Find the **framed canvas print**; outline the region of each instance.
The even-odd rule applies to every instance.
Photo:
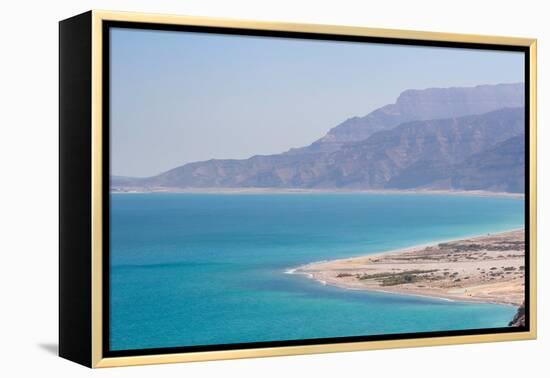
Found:
[[[345,27],[91,11],[60,22],[60,356],[90,367],[98,367],[417,346],[528,339],[536,338],[536,132],[536,41],[532,39]]]

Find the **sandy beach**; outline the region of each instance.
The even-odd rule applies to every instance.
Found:
[[[313,263],[296,268],[293,272],[306,275],[325,284],[351,289],[380,291],[404,294],[429,296],[453,300],[486,302],[519,306],[524,302],[525,268],[525,230],[516,230],[451,241],[414,247],[367,256]]]
[[[524,198],[524,193],[497,192],[478,190],[440,190],[422,189],[412,190],[370,189],[339,189],[335,188],[323,189],[281,188],[263,188],[253,187],[231,188],[218,187],[212,188],[186,188],[164,187],[126,187],[122,186],[112,188],[111,193],[177,193],[200,194],[372,194],[427,195],[454,195],[484,197],[493,197]]]
[[[111,193],[126,193],[130,194],[135,193],[176,193],[199,194],[408,194],[417,195],[421,194],[430,195],[453,195],[464,196],[487,197],[498,197],[521,198],[526,196],[522,193],[494,192],[483,190],[453,190],[417,189],[403,190],[381,189],[314,189],[292,188],[259,188],[253,187],[231,188],[183,188],[161,187],[126,187],[123,186],[111,188]]]

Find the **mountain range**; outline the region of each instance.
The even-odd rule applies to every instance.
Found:
[[[218,159],[189,163],[149,178],[111,177],[112,191],[139,190],[162,190],[198,188],[277,188],[369,190],[378,189],[410,190],[414,189],[479,190],[520,193],[524,191],[525,137],[524,84],[483,85],[472,87],[433,88],[422,90],[407,90],[400,94],[395,103],[384,106],[364,116],[351,118],[329,130],[326,135],[307,146],[272,155],[257,155],[247,159]]]

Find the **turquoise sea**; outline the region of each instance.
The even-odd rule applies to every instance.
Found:
[[[309,262],[367,254],[436,241],[521,228],[524,224],[524,200],[517,198],[427,194],[111,194],[110,348],[116,350],[220,344],[469,329],[506,326],[516,312],[513,306],[454,302],[438,299],[356,291],[324,286],[301,275],[284,274],[289,269]]]

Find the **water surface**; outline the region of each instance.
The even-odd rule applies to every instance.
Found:
[[[516,312],[512,306],[454,302],[428,298],[348,290],[325,286],[299,275],[284,274],[287,269],[309,262],[375,253],[419,244],[521,228],[524,224],[524,199],[449,195],[377,194],[111,194],[111,283],[110,346],[116,350],[286,340],[484,328],[506,326]]]

